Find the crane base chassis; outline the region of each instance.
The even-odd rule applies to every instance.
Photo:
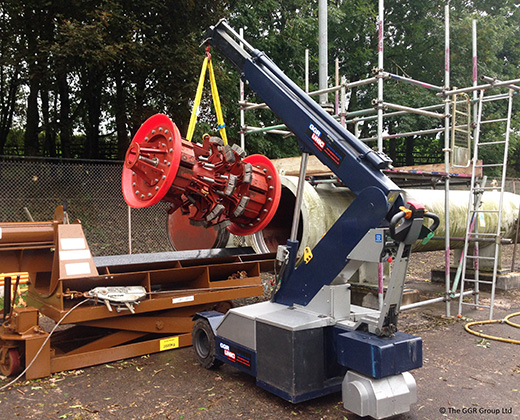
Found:
[[[213,336],[208,338],[215,341],[215,360],[231,365],[255,377],[257,385],[294,404],[332,393],[342,391],[345,408],[361,416],[369,415],[375,418],[383,418],[409,411],[410,407],[417,399],[415,381],[408,371],[422,366],[422,342],[419,337],[399,332],[392,337],[378,337],[366,332],[349,330],[333,317],[296,307],[289,307],[271,302],[261,303],[232,309],[225,315],[210,311],[197,314],[196,319],[205,319],[213,332]],[[192,336],[200,337],[195,330]],[[196,352],[199,347],[194,343]]]

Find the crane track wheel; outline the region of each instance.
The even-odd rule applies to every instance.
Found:
[[[217,368],[224,363],[216,358],[215,335],[207,319],[199,318],[194,323],[192,331],[192,342],[195,352],[197,360],[204,368],[209,369]]]

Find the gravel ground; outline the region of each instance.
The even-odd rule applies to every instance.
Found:
[[[257,387],[253,378],[226,365],[217,370],[204,370],[195,360],[192,347],[174,350],[73,371],[59,373],[44,379],[19,382],[0,393],[0,418],[5,419],[202,419],[327,419],[354,420],[360,418],[343,408],[340,393],[295,405],[289,403]],[[405,312],[400,317],[400,330],[421,336],[423,340],[424,366],[412,372],[418,384],[418,401],[407,415],[395,417],[401,419],[499,419],[520,418],[520,360],[518,345],[479,338],[466,332],[463,327],[470,320],[487,319],[487,311],[465,310],[462,318],[448,318],[444,316],[445,304],[441,303]],[[419,290],[422,299],[442,295],[444,286],[429,281],[431,268],[442,267],[444,257],[442,251],[412,255],[407,286]],[[495,314],[498,319],[520,310],[520,291],[497,292]],[[490,334],[520,340],[520,330],[503,324],[493,324],[473,328]],[[505,247],[504,265],[510,264],[512,247]],[[457,302],[452,302],[452,315],[457,313]],[[488,299],[489,295],[483,292],[482,299]],[[3,377],[0,386],[8,382]]]

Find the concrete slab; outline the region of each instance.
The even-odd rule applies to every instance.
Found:
[[[496,281],[496,289],[507,291],[507,290],[520,289],[520,272],[506,272],[502,273],[498,273]],[[431,282],[444,283],[445,281],[445,274],[444,270],[431,270]],[[481,281],[492,281],[492,273],[482,272],[482,271],[478,273]],[[480,290],[490,290],[491,286],[489,284],[481,283],[480,286]],[[474,270],[468,271],[466,273],[467,278],[472,279],[474,278]],[[456,269],[452,268],[450,271],[452,280],[454,279],[456,274]],[[471,282],[468,288],[472,288],[473,282]]]

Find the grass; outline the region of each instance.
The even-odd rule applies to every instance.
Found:
[[[15,306],[17,306],[21,307],[26,306],[25,304],[25,300],[27,293],[28,290],[26,285],[21,285],[18,293],[15,299]],[[3,310],[4,306],[4,296],[0,297],[0,310]]]

